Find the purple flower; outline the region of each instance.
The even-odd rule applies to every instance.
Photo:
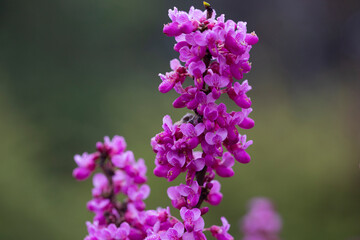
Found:
[[[204,124],[200,123],[195,126],[193,124],[187,123],[185,124],[181,124],[180,128],[182,132],[182,133],[189,137],[197,137],[204,132],[205,128]]]
[[[168,229],[167,231],[162,233],[161,236],[161,240],[179,240],[183,238],[181,238],[184,233],[184,226],[183,224],[179,222],[180,223],[176,223],[173,227]]]
[[[108,153],[110,157],[111,157],[117,154],[121,154],[126,148],[126,143],[124,138],[120,136],[115,135],[110,141],[110,138],[108,136],[104,137],[104,143],[97,143],[97,147],[100,152],[104,152]]]
[[[198,103],[196,99],[195,98],[195,94],[197,93],[197,89],[194,87],[187,87],[184,91],[173,103],[174,108],[181,108],[186,107],[189,109],[195,109],[198,105]]]
[[[198,114],[202,115],[204,114],[204,110],[209,104],[214,103],[216,99],[214,97],[212,93],[210,93],[207,95],[203,92],[201,91],[196,93],[195,98],[198,104],[196,109],[198,113]]]
[[[188,148],[193,149],[197,147],[199,143],[199,136],[204,132],[205,128],[204,124],[200,123],[195,126],[193,124],[189,123],[185,123],[180,125],[180,129],[183,134],[188,138],[185,140]]]
[[[131,186],[128,190],[128,194],[129,198],[133,203],[134,201],[134,206],[135,206],[137,210],[141,211],[145,209],[145,205],[143,201],[145,199],[149,196],[150,192],[150,188],[147,184],[143,185],[138,189],[138,187],[136,186]]]
[[[251,159],[249,154],[245,151],[253,142],[252,140],[248,141],[246,141],[246,135],[239,135],[240,140],[238,144],[234,145],[231,147],[231,151],[233,154],[236,160],[241,163],[246,163],[250,162]]]
[[[119,228],[117,228],[115,224],[111,224],[105,228],[102,228],[94,230],[90,230],[89,232],[91,231],[94,232],[90,235],[94,235],[91,237],[96,237],[93,239],[106,240],[118,239],[121,240],[127,240],[129,239],[128,236],[130,232],[130,227],[128,223],[125,222],[121,224]],[[88,228],[92,228],[95,227],[90,225],[92,224],[89,223]]]
[[[210,182],[212,186],[206,200],[208,202],[212,205],[216,205],[220,204],[221,201],[223,196],[221,192],[220,191],[221,185],[217,180],[213,180]]]
[[[231,81],[227,78],[219,75],[215,73],[211,75],[206,75],[204,79],[207,84],[211,87],[218,89],[226,87],[229,83]]]
[[[184,221],[184,225],[187,232],[195,232],[202,231],[204,228],[204,221],[202,217],[201,216],[201,212],[200,210],[196,208],[190,209],[184,207],[180,209],[180,213],[181,217]],[[183,239],[188,239],[186,238],[185,238],[185,234]]]
[[[197,172],[201,171],[204,168],[205,164],[205,159],[200,157],[193,160],[187,165],[188,171],[186,178],[186,183],[190,186],[193,181]],[[195,153],[194,154],[195,156]]]
[[[202,62],[200,61],[206,54],[206,47],[199,46],[195,47],[193,47],[187,42],[182,42],[184,43],[180,43],[175,47],[178,48],[179,48],[179,54],[180,54],[179,58],[181,61],[186,63],[185,66],[190,68],[189,64],[196,62]]]
[[[246,34],[245,41],[250,45],[255,45],[259,40],[259,39],[255,32],[253,32],[249,34]]]
[[[108,182],[107,178],[104,174],[100,173],[96,173],[93,178],[93,182],[94,188],[93,187],[92,193],[93,197],[100,197],[104,192],[109,190],[108,187]]]
[[[186,205],[186,201],[184,197],[180,194],[180,186],[171,186],[173,187],[169,187],[167,191],[167,194],[171,201],[173,206],[178,209],[179,209],[185,206]]]
[[[87,205],[88,210],[94,212],[102,212],[106,209],[110,207],[110,201],[109,199],[105,199],[95,198],[97,199],[93,199],[88,202]]]
[[[165,132],[166,133],[170,135],[173,135],[175,130],[175,126],[173,125],[171,117],[169,115],[165,115],[167,116],[164,116],[163,120],[163,124],[162,126]]]
[[[193,46],[203,46],[201,47],[207,46],[206,33],[202,33],[199,31],[197,31],[186,35],[185,38],[187,43]]]
[[[160,79],[161,77],[162,82],[159,86],[159,91],[163,93],[169,92],[172,88],[173,89],[176,83],[183,83],[187,75],[187,73],[186,68],[182,67],[178,59],[174,59],[170,61],[170,66],[173,71],[171,72],[166,73],[166,75],[160,74],[159,75]]]
[[[186,202],[188,207],[192,207],[191,208],[196,206],[199,200],[201,192],[201,189],[196,181],[194,181],[190,186],[184,185],[180,185],[179,191],[180,191],[181,196],[187,197],[186,198]]]
[[[114,186],[114,192],[117,193],[121,192],[126,192],[127,187],[131,184],[129,183],[131,180],[126,174],[125,172],[120,170],[116,170],[112,179]]]
[[[248,240],[252,239],[267,240],[272,240],[279,239],[278,236],[281,230],[282,224],[281,218],[274,209],[273,205],[268,199],[264,198],[255,198],[250,201],[249,207],[249,211],[242,221],[241,224],[242,231],[244,232],[244,239]]]
[[[202,89],[203,87],[203,81],[204,83],[203,76],[204,71],[205,73],[206,67],[206,66],[203,61],[196,61],[198,62],[194,62],[190,63],[188,72],[194,77],[194,82],[195,86],[199,89]]]
[[[234,174],[234,172],[232,168],[234,164],[234,158],[229,152],[225,152],[223,155],[222,160],[220,160],[215,168],[217,174],[221,177],[232,177]]]
[[[91,154],[89,154],[85,152],[81,156],[77,154],[77,155],[74,156],[74,159],[78,166],[78,167],[74,169],[73,174],[74,177],[78,180],[84,180],[90,176],[91,174],[95,169],[96,165],[95,161],[99,158],[99,154],[95,153]]]
[[[134,164],[135,160],[135,159],[134,155],[132,151],[127,151],[121,154],[114,155],[111,159],[111,160],[114,165],[115,166],[121,169],[123,169],[127,166]]]
[[[145,163],[146,162],[142,159],[140,159],[136,162],[135,162],[132,164],[127,165],[124,169],[128,175],[134,179],[134,183],[138,184],[142,184],[146,182],[147,181],[146,174],[147,169]]]
[[[219,129],[214,133],[212,132],[207,132],[205,136],[206,142],[210,145],[219,145],[226,139],[227,135],[227,130],[223,128]]]
[[[216,104],[214,103],[210,103],[205,107],[204,112],[204,117],[205,119],[211,121],[209,122],[214,122],[218,117],[219,113],[218,115],[218,109]],[[209,126],[208,128],[207,126],[207,130],[210,130]]]
[[[167,160],[172,167],[168,172],[167,175],[168,181],[172,181],[180,174],[185,163],[185,156],[183,153],[176,151],[172,151],[174,150],[167,152]]]
[[[83,168],[79,167],[74,169],[72,174],[74,178],[76,178],[78,180],[84,180],[88,178],[91,174],[91,171],[89,169],[85,168]]]
[[[248,115],[252,112],[252,108],[247,108],[249,109],[243,109],[241,113],[243,114],[243,115],[242,119],[238,125],[240,125],[238,126],[244,129],[249,129],[253,128],[255,123],[253,119],[249,118]]]
[[[241,85],[237,82],[235,83],[233,88],[231,88],[228,92],[229,97],[240,107],[244,108],[248,108],[251,106],[251,102],[250,98],[247,97],[246,92],[247,92],[252,89],[251,88],[249,85],[247,80],[245,80]]]
[[[172,201],[172,203],[174,207],[179,209],[185,206],[191,208],[196,206],[198,202],[200,197],[201,189],[196,181],[194,181],[190,186],[182,184],[179,186],[169,187],[167,193],[169,197]]]
[[[234,239],[228,232],[230,228],[230,224],[228,222],[225,217],[221,217],[221,219],[223,226],[214,226],[216,225],[211,226],[210,231],[213,237],[214,236],[216,239],[221,240],[234,240]]]
[[[168,36],[177,36],[183,33],[189,34],[193,31],[198,27],[197,22],[191,20],[186,12],[180,11],[178,11],[175,7],[174,10],[169,10],[169,16],[172,21],[173,22],[166,25],[164,25],[163,32]]]
[[[234,32],[230,32],[226,35],[225,42],[225,47],[231,52],[236,55],[241,55],[245,53],[247,47],[245,43],[241,41],[240,40],[237,36],[234,36]]]

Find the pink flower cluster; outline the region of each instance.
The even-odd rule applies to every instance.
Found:
[[[280,217],[275,210],[272,204],[268,199],[264,198],[256,198],[250,201],[249,207],[249,211],[242,221],[242,225],[241,227],[244,234],[243,240],[280,240],[279,236],[282,226],[282,222]]]
[[[169,115],[163,118],[163,131],[152,138],[151,143],[153,150],[156,154],[154,174],[159,177],[163,177],[172,182],[182,173],[186,173],[185,184],[168,188],[168,195],[174,207],[178,209],[198,210],[202,215],[208,211],[208,207],[200,207],[204,201],[212,205],[218,205],[223,197],[220,191],[221,184],[215,179],[216,175],[223,177],[230,177],[234,175],[233,167],[235,160],[241,163],[246,163],[250,162],[250,155],[245,151],[253,142],[246,140],[246,136],[239,133],[238,128],[249,129],[254,126],[254,121],[248,116],[251,112],[251,101],[247,94],[251,88],[246,80],[241,83],[235,81],[242,79],[244,74],[250,71],[249,53],[253,45],[257,43],[258,39],[255,33],[247,33],[246,23],[228,20],[222,15],[216,18],[216,14],[209,4],[205,3],[206,11],[201,11],[191,6],[189,13],[175,9],[169,11],[170,23],[164,26],[163,31],[168,36],[175,37],[176,43],[173,49],[179,53],[179,59],[171,59],[170,66],[172,71],[165,74],[159,74],[162,81],[159,87],[159,92],[166,93],[173,89],[180,95],[173,103],[174,108],[187,108],[195,113],[186,115],[178,122],[174,123]],[[224,227],[213,227],[211,233],[218,239],[234,239],[227,233],[228,227],[227,221],[223,218]],[[216,103],[222,94],[227,94],[242,110],[237,112],[233,111],[228,112],[225,103]],[[190,79],[189,84],[185,85],[186,78]],[[202,151],[195,151],[200,146]]]
[[[181,221],[171,215],[169,207],[155,210],[145,210],[145,205],[144,201],[148,196],[150,192],[149,186],[145,184],[146,180],[146,168],[143,158],[136,161],[132,152],[126,150],[126,143],[123,137],[116,136],[112,139],[106,137],[103,143],[96,143],[97,151],[91,154],[75,155],[74,159],[78,166],[73,172],[73,176],[79,180],[84,180],[90,176],[96,169],[100,169],[101,173],[95,173],[93,177],[93,186],[92,193],[93,199],[88,202],[87,206],[88,210],[96,214],[92,222],[87,222],[88,235],[84,240],[157,240],[206,239],[204,232],[204,219],[200,216],[204,213],[198,209],[189,209],[182,207],[180,211]],[[214,226],[210,229],[206,229],[218,235],[222,228]],[[121,203],[118,199],[119,194],[126,196]],[[88,164],[91,168],[87,169]]]
[[[83,180],[90,176],[93,171],[97,168],[101,169],[101,173],[94,174],[93,179],[92,200],[87,203],[88,210],[95,213],[93,223],[87,222],[89,235],[84,239],[88,240],[123,239],[144,239],[147,229],[153,227],[151,222],[149,226],[144,223],[143,216],[149,217],[145,210],[145,205],[144,201],[148,196],[150,192],[149,186],[143,183],[147,182],[146,174],[146,167],[143,159],[135,160],[134,155],[131,151],[126,151],[126,143],[123,137],[116,136],[112,139],[105,137],[104,142],[98,142],[96,145],[97,151],[91,154],[75,155],[74,159],[78,166],[73,172],[73,176],[79,180]],[[152,218],[167,216],[167,210],[159,210],[151,215]],[[118,194],[123,194],[126,198],[120,203],[117,198]]]
[[[231,20],[225,21],[224,14],[215,19],[215,13],[208,5],[206,11],[201,11],[192,7],[188,13],[175,9],[169,11],[169,16],[172,22],[164,26],[164,33],[170,36],[175,36],[176,43],[174,49],[180,54],[179,59],[186,65],[182,66],[179,60],[175,59],[170,62],[172,71],[160,76],[162,82],[159,87],[159,91],[165,93],[173,89],[180,95],[173,103],[174,108],[187,108],[195,112],[185,116],[181,121],[174,124],[169,116],[165,116],[163,120],[163,127],[164,131],[156,135],[152,140],[152,146],[156,155],[156,167],[154,171],[156,176],[164,177],[171,181],[175,179],[181,172],[187,172],[186,182],[190,186],[196,174],[205,168],[209,174],[207,182],[211,182],[214,176],[213,171],[222,177],[231,177],[234,173],[232,169],[234,159],[241,163],[247,163],[251,160],[246,150],[252,141],[246,141],[246,135],[240,135],[237,127],[248,130],[254,126],[254,121],[248,116],[251,112],[251,100],[246,94],[251,88],[246,79],[241,84],[234,79],[242,79],[243,74],[250,71],[249,54],[251,48],[258,40],[256,33],[247,33],[245,21],[236,23]],[[233,111],[228,112],[225,103],[216,103],[222,94],[227,94],[242,110],[238,112]],[[203,153],[197,153],[193,150],[200,145]],[[191,78],[190,85],[184,86],[186,77]],[[224,152],[223,145],[228,152]]]
[[[143,159],[136,161],[132,152],[126,150],[125,139],[117,135],[112,139],[105,137],[104,141],[96,144],[97,152],[89,154],[76,155],[74,159],[78,166],[73,172],[73,176],[80,181],[86,179],[97,169],[101,171],[93,176],[94,187],[92,193],[93,199],[88,202],[87,207],[95,216],[92,223],[87,222],[88,234],[85,240],[206,240],[204,232],[208,231],[217,240],[233,240],[234,238],[228,233],[230,226],[225,217],[221,218],[222,226],[212,226],[206,229],[203,216],[210,209],[201,205],[205,202],[215,206],[221,203],[223,197],[220,182],[214,179],[217,175],[221,177],[231,177],[235,174],[232,168],[235,162],[247,163],[251,160],[246,150],[253,142],[246,139],[246,135],[241,135],[238,129],[251,129],[255,122],[248,116],[251,112],[251,101],[247,94],[251,88],[246,80],[241,83],[235,81],[242,79],[244,74],[250,71],[249,52],[258,39],[255,33],[247,33],[245,22],[225,21],[224,15],[217,17],[210,4],[204,3],[206,10],[202,11],[192,7],[188,13],[174,9],[169,11],[170,23],[164,26],[163,30],[166,35],[175,37],[176,43],[174,49],[180,54],[179,59],[175,59],[170,62],[171,72],[159,75],[162,80],[159,91],[165,93],[173,89],[180,95],[173,103],[174,108],[186,108],[193,111],[193,114],[187,114],[178,122],[174,123],[169,115],[163,118],[163,131],[151,139],[152,148],[156,154],[154,174],[172,181],[182,173],[186,173],[184,184],[169,187],[167,193],[174,208],[179,209],[181,218],[180,220],[171,215],[169,207],[155,210],[146,210],[144,201],[149,195],[150,189],[146,182],[146,167]],[[242,110],[237,112],[233,111],[228,112],[225,103],[216,103],[222,94],[227,94]],[[189,86],[184,86],[187,77],[191,80]],[[119,193],[125,197],[121,203],[118,198]]]

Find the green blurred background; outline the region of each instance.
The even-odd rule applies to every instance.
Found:
[[[170,205],[165,191],[169,185],[165,180],[152,177],[154,155],[150,146],[150,138],[161,131],[162,116],[169,113],[176,121],[187,111],[172,109],[171,105],[176,93],[162,94],[156,90],[160,82],[157,73],[169,71],[169,60],[177,56],[172,50],[174,40],[162,35],[162,25],[168,22],[167,10],[175,5],[186,11],[192,4],[201,8],[201,1],[179,0],[142,0],[136,1],[114,0],[1,0],[0,5],[0,211],[0,239],[35,239],[40,240],[81,239],[86,235],[85,221],[93,217],[86,211],[85,204],[90,198],[91,181],[77,182],[71,176],[74,154],[94,150],[94,144],[105,135],[123,135],[137,158],[145,158],[149,169],[148,174],[152,192],[147,204],[149,208]],[[249,150],[253,161],[247,165],[235,164],[236,176],[230,179],[221,179],[224,198],[220,206],[212,208],[205,218],[207,225],[220,223],[219,216],[226,216],[232,225],[231,232],[237,240],[241,238],[238,223],[245,212],[247,200],[256,196],[266,196],[274,201],[284,221],[283,239],[293,240],[314,239],[335,240],[360,238],[360,174],[359,167],[360,113],[360,0],[273,0],[233,1],[209,1],[218,13],[225,13],[228,18],[247,21],[249,31],[255,30],[261,40],[252,51],[253,71],[246,76],[254,88],[250,95],[253,101],[255,128],[245,132],[255,143]],[[237,108],[228,100],[231,110]]]

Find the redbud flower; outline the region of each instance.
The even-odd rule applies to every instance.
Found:
[[[219,240],[234,240],[234,238],[228,233],[229,227],[230,229],[230,225],[228,222],[225,217],[221,217],[221,220],[223,224],[221,227],[213,225],[210,229],[210,231],[215,238]]]
[[[210,182],[212,185],[212,186],[206,200],[208,202],[212,205],[216,205],[220,204],[221,201],[223,196],[221,192],[220,193],[221,185],[217,180],[213,180]]]
[[[249,207],[249,211],[243,219],[241,223],[241,228],[244,234],[244,240],[277,240],[281,239],[278,236],[281,230],[282,222],[280,217],[275,210],[272,204],[268,199],[264,198],[255,198],[250,201]]]
[[[200,210],[196,208],[192,209],[188,209],[184,207],[180,209],[180,213],[181,217],[184,221],[184,225],[186,230],[188,233],[192,232],[196,232],[201,231],[204,229],[204,221],[202,217],[201,216],[201,212]],[[191,235],[193,234],[187,234],[187,235]]]
[[[78,180],[84,180],[90,176],[90,175],[94,170],[96,166],[95,160],[96,161],[100,155],[96,153],[90,154],[89,154],[85,152],[81,155],[78,155],[78,154],[74,156],[74,159],[78,166],[73,172],[73,176]]]

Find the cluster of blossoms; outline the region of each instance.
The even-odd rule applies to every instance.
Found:
[[[250,157],[246,150],[253,141],[246,141],[246,135],[240,135],[238,129],[251,129],[255,122],[248,116],[251,112],[251,101],[247,94],[251,88],[246,80],[240,83],[235,80],[242,80],[244,74],[250,71],[249,52],[258,39],[255,33],[247,33],[245,22],[225,21],[224,15],[217,17],[210,5],[204,2],[205,12],[192,7],[188,13],[175,9],[168,12],[172,22],[164,26],[163,30],[166,35],[175,37],[176,43],[174,49],[180,53],[180,61],[175,59],[170,62],[172,71],[160,76],[162,82],[159,87],[160,92],[165,93],[173,89],[180,95],[173,103],[174,108],[186,108],[194,112],[184,116],[179,122],[173,123],[169,115],[163,118],[163,131],[151,139],[152,148],[156,154],[154,174],[172,181],[182,173],[186,173],[184,184],[170,187],[167,192],[173,207],[180,210],[180,220],[171,215],[169,208],[153,210],[145,210],[145,201],[151,190],[146,183],[146,167],[142,159],[136,161],[132,152],[126,150],[126,143],[122,137],[116,136],[111,140],[106,136],[104,143],[97,143],[97,152],[90,154],[76,155],[75,160],[78,165],[73,174],[76,179],[83,180],[87,178],[98,168],[102,171],[93,175],[94,188],[92,192],[93,198],[87,205],[88,209],[96,214],[93,221],[87,223],[89,235],[84,239],[91,240],[207,240],[204,232],[208,231],[214,237],[219,240],[231,240],[235,239],[228,233],[230,226],[225,217],[221,218],[222,226],[212,226],[206,229],[203,217],[210,208],[201,206],[205,201],[211,205],[218,205],[223,197],[220,191],[221,185],[214,177],[230,177],[234,175],[233,167],[235,160],[241,163],[249,163]],[[225,104],[216,102],[222,94],[227,94],[242,110],[228,112]],[[191,85],[184,86],[186,78],[191,79]],[[125,196],[123,201],[119,201],[117,197],[120,193]],[[201,146],[201,151],[196,151],[197,146]]]
[[[173,103],[174,108],[187,108],[195,113],[184,116],[182,120],[174,124],[169,116],[165,116],[163,120],[163,127],[164,131],[156,135],[152,140],[152,146],[156,155],[156,167],[153,173],[157,176],[166,178],[170,181],[174,180],[181,172],[187,172],[186,182],[188,186],[192,185],[195,175],[200,172],[208,173],[205,181],[201,181],[198,187],[204,187],[204,182],[211,183],[215,175],[214,172],[222,177],[230,177],[234,175],[232,168],[234,159],[241,163],[247,163],[251,160],[246,150],[253,141],[246,141],[246,135],[240,135],[237,127],[248,130],[254,126],[254,121],[248,116],[251,112],[251,100],[246,94],[251,88],[246,80],[240,84],[236,79],[242,79],[243,74],[250,71],[249,52],[258,39],[255,33],[247,33],[245,21],[236,23],[231,20],[225,21],[224,14],[217,18],[215,13],[210,6],[206,5],[207,11],[196,10],[192,7],[188,13],[175,9],[169,11],[169,16],[172,22],[164,26],[164,33],[170,36],[175,36],[176,43],[173,49],[180,53],[179,59],[185,63],[183,67],[178,59],[174,59],[169,63],[173,71],[159,75],[162,81],[159,87],[160,92],[165,93],[173,89],[180,95]],[[222,94],[227,94],[242,110],[237,112],[233,111],[228,112],[225,103],[216,103]],[[191,80],[190,85],[184,86],[185,80],[188,76]],[[199,153],[193,150],[200,145],[203,151]]]
[[[256,198],[251,200],[249,206],[249,210],[247,214],[242,221],[241,228],[244,234],[243,240],[279,240],[279,234],[281,230],[282,226],[282,222],[280,217],[275,210],[272,204],[268,199],[264,198]]]
[[[250,71],[249,53],[253,45],[259,41],[255,33],[247,33],[246,23],[226,20],[223,14],[217,18],[214,10],[205,2],[206,11],[201,11],[192,7],[188,13],[175,9],[169,11],[169,16],[172,22],[164,26],[165,35],[175,37],[176,43],[173,49],[179,53],[179,59],[174,59],[169,63],[172,71],[165,74],[159,74],[162,81],[159,87],[159,92],[166,93],[173,89],[180,95],[173,103],[174,108],[186,108],[194,112],[191,114],[187,114],[178,122],[174,123],[169,115],[163,118],[163,127],[164,131],[156,135],[151,142],[152,148],[156,154],[154,174],[159,177],[163,177],[172,182],[182,173],[186,173],[185,184],[168,188],[168,195],[176,209],[198,209],[203,215],[208,211],[207,207],[200,207],[204,201],[212,205],[218,205],[222,199],[219,182],[213,178],[217,175],[221,177],[230,177],[234,175],[233,167],[235,160],[241,163],[247,163],[251,160],[246,150],[253,141],[246,141],[246,135],[241,135],[237,129],[251,129],[254,125],[254,121],[248,116],[251,112],[251,101],[247,94],[251,88],[246,79],[240,83],[235,80],[242,80],[244,74]],[[222,94],[227,94],[242,110],[237,112],[233,111],[228,112],[225,103],[216,103]],[[222,219],[225,227],[221,228],[212,227],[211,233],[218,239],[234,239],[227,233],[228,225],[226,220]],[[194,151],[199,145],[203,151]],[[186,78],[190,79],[189,84],[185,86]]]
[[[149,186],[144,184],[147,180],[145,175],[147,170],[143,159],[135,160],[134,155],[131,151],[126,151],[126,143],[123,137],[116,136],[111,139],[105,136],[103,143],[99,141],[96,145],[97,152],[91,154],[85,153],[81,155],[75,155],[74,159],[78,166],[73,172],[73,176],[79,180],[84,180],[90,176],[97,168],[101,169],[101,173],[94,174],[93,179],[92,200],[87,203],[88,210],[95,213],[93,223],[87,222],[89,235],[85,238],[86,240],[119,239],[143,239],[146,234],[146,230],[140,223],[140,215],[144,214],[145,204],[143,200],[147,198],[150,192]],[[117,197],[120,193],[125,196],[124,200],[120,202]]]
[[[87,206],[88,210],[96,214],[92,223],[87,221],[88,235],[84,240],[164,240],[197,239],[207,239],[203,233],[204,227],[204,219],[200,216],[204,213],[197,209],[189,209],[182,207],[180,211],[181,221],[171,215],[169,207],[165,208],[159,208],[155,210],[145,210],[145,205],[144,201],[148,196],[150,192],[149,186],[145,184],[147,180],[146,175],[146,167],[143,159],[135,160],[134,155],[131,151],[126,151],[126,143],[123,137],[115,136],[111,139],[105,136],[104,141],[96,144],[97,151],[91,154],[85,153],[81,155],[75,155],[74,159],[78,166],[73,172],[73,176],[78,180],[86,180],[97,168],[102,172],[93,174],[93,186],[92,193],[93,199],[88,202]],[[225,229],[229,228],[228,223],[223,218],[224,227],[213,226],[209,231],[219,235]],[[120,202],[117,195],[124,194],[124,199]]]

